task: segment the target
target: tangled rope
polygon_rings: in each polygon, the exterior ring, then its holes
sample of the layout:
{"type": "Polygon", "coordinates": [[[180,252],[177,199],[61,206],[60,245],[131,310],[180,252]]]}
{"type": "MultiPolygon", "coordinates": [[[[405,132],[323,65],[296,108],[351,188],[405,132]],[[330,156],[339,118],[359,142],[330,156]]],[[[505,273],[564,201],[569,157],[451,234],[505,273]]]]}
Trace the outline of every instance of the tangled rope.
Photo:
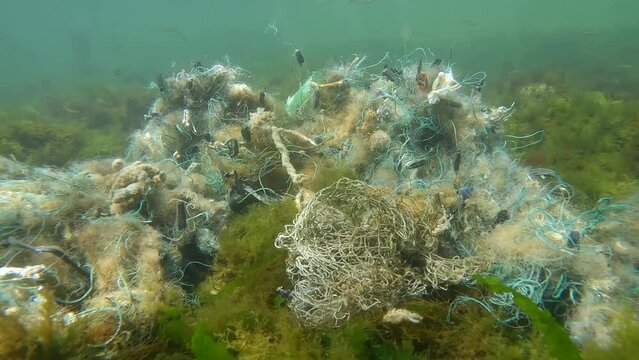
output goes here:
{"type": "Polygon", "coordinates": [[[425,294],[431,289],[444,288],[447,282],[459,282],[469,273],[477,273],[483,266],[483,262],[473,258],[443,258],[435,253],[438,240],[432,233],[427,224],[432,220],[420,215],[423,211],[406,197],[398,195],[387,189],[375,188],[359,181],[342,179],[318,193],[300,213],[292,226],[288,227],[275,241],[276,247],[287,249],[290,253],[287,272],[294,286],[289,305],[298,318],[310,326],[327,325],[338,326],[344,323],[356,312],[377,307],[390,307],[404,299],[425,294]]]}

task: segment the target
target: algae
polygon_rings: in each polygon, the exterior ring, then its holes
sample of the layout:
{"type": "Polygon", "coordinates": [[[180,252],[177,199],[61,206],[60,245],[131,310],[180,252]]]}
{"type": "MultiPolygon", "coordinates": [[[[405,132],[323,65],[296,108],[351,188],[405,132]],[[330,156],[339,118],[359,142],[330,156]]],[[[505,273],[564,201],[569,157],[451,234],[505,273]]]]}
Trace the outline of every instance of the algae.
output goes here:
{"type": "Polygon", "coordinates": [[[152,97],[150,92],[135,87],[117,88],[96,84],[87,85],[73,93],[63,94],[37,99],[29,104],[6,106],[0,107],[0,122],[4,128],[0,135],[0,155],[13,158],[32,165],[48,165],[63,166],[74,160],[121,155],[126,148],[129,136],[133,129],[141,126],[146,108],[152,97]]]}
{"type": "Polygon", "coordinates": [[[231,220],[220,236],[220,252],[216,258],[214,275],[199,287],[200,306],[193,315],[184,316],[183,321],[200,327],[241,358],[324,359],[444,359],[453,357],[472,359],[526,359],[532,356],[539,359],[549,358],[545,351],[538,336],[525,330],[510,331],[497,324],[493,315],[470,305],[460,306],[453,316],[454,323],[448,323],[449,302],[441,297],[451,298],[457,293],[441,294],[430,300],[417,300],[407,303],[406,307],[424,316],[426,320],[421,324],[401,324],[397,326],[381,323],[383,312],[373,311],[354,316],[344,328],[303,328],[291,315],[284,305],[287,299],[285,294],[278,294],[278,288],[286,290],[290,285],[284,272],[286,253],[273,247],[273,240],[286,224],[291,223],[297,211],[292,200],[283,203],[250,207],[245,214],[238,215],[231,220]]]}
{"type": "Polygon", "coordinates": [[[592,200],[605,196],[621,197],[630,194],[637,189],[639,182],[639,99],[631,94],[621,92],[609,93],[573,87],[568,84],[566,78],[560,74],[547,73],[532,83],[519,83],[507,89],[516,94],[516,110],[506,124],[506,134],[524,136],[543,130],[543,135],[513,141],[508,144],[526,164],[535,167],[546,167],[555,170],[563,179],[592,200]]]}
{"type": "Polygon", "coordinates": [[[550,354],[558,359],[577,360],[581,359],[580,352],[576,345],[572,342],[566,329],[556,322],[549,311],[540,309],[532,300],[513,289],[508,287],[496,276],[483,277],[475,274],[474,278],[478,283],[488,287],[491,291],[502,293],[508,293],[512,295],[514,303],[529,317],[532,322],[534,327],[541,333],[545,344],[550,354]]]}
{"type": "MultiPolygon", "coordinates": [[[[285,272],[287,253],[274,247],[273,240],[298,213],[292,198],[283,202],[249,207],[245,213],[231,217],[219,237],[220,249],[216,256],[213,275],[192,294],[189,308],[169,307],[158,315],[156,334],[163,341],[148,340],[121,350],[121,357],[188,358],[189,351],[197,359],[261,358],[394,359],[446,358],[543,359],[559,354],[557,347],[565,343],[567,335],[558,330],[549,315],[525,302],[526,298],[511,291],[538,329],[510,329],[498,324],[494,314],[468,304],[457,307],[450,317],[454,323],[448,323],[450,299],[471,290],[454,289],[429,294],[428,299],[417,299],[400,305],[425,317],[423,323],[391,325],[382,322],[383,311],[378,309],[352,317],[346,327],[310,329],[302,327],[286,308],[287,291],[292,287],[285,272]]],[[[96,146],[111,146],[121,130],[135,125],[131,123],[107,126],[120,117],[107,112],[95,111],[90,117],[95,120],[74,128],[67,123],[67,113],[76,114],[82,106],[75,104],[67,109],[59,108],[50,127],[28,133],[23,141],[13,142],[11,135],[0,139],[18,157],[33,156],[30,161],[62,164],[76,156],[92,156],[96,146]],[[41,154],[31,151],[32,147],[42,142],[49,142],[46,152],[60,151],[50,158],[38,158],[41,154]],[[95,131],[96,138],[74,143],[75,139],[86,137],[87,132],[95,131]],[[101,134],[111,134],[114,138],[110,140],[101,134]]],[[[607,173],[606,165],[631,173],[620,164],[607,162],[604,157],[612,155],[610,141],[599,139],[598,133],[609,129],[598,123],[601,117],[609,116],[613,96],[600,93],[575,93],[568,99],[547,99],[555,110],[546,116],[551,126],[557,115],[572,114],[575,103],[582,108],[574,113],[591,113],[597,115],[586,121],[594,130],[581,128],[573,146],[592,158],[601,152],[605,159],[595,165],[607,173]],[[602,141],[602,147],[590,148],[586,139],[602,141]]],[[[322,171],[310,185],[311,190],[319,191],[342,177],[357,178],[357,173],[351,166],[339,161],[329,164],[328,160],[322,159],[322,171]]],[[[611,351],[626,349],[637,336],[629,329],[619,346],[611,351]]],[[[608,191],[606,187],[588,189],[586,184],[577,186],[592,196],[608,191]]],[[[632,137],[626,134],[622,148],[630,142],[628,155],[637,154],[632,137]]],[[[527,153],[536,147],[524,147],[521,153],[531,165],[535,158],[527,153]]],[[[32,109],[23,111],[33,117],[30,124],[36,124],[41,115],[32,109]]],[[[552,138],[553,150],[559,151],[560,140],[546,136],[543,146],[552,138]]],[[[85,348],[80,353],[93,355],[99,350],[85,348]]],[[[632,116],[634,111],[620,111],[621,116],[632,116]]],[[[18,347],[7,350],[20,352],[25,349],[18,347]]],[[[538,118],[537,113],[531,109],[531,117],[538,118]]],[[[557,156],[558,163],[568,155],[557,156]]],[[[66,355],[73,351],[68,345],[66,355]]],[[[564,168],[562,175],[571,173],[564,168]]],[[[513,128],[520,126],[517,119],[513,128]]]]}
{"type": "Polygon", "coordinates": [[[594,360],[613,359],[626,360],[635,359],[636,355],[639,351],[639,322],[636,314],[629,304],[625,309],[616,314],[618,327],[614,332],[612,344],[607,348],[601,348],[593,341],[585,344],[583,352],[583,360],[594,360]]]}
{"type": "Polygon", "coordinates": [[[223,344],[215,340],[210,336],[207,333],[202,326],[197,326],[195,332],[192,336],[190,346],[191,346],[191,350],[196,360],[233,360],[235,358],[226,348],[223,344]]]}
{"type": "Polygon", "coordinates": [[[181,309],[174,307],[168,307],[163,310],[162,314],[158,316],[158,321],[160,329],[160,333],[163,338],[169,342],[169,345],[173,345],[179,347],[189,342],[192,335],[192,331],[186,323],[181,309]]]}

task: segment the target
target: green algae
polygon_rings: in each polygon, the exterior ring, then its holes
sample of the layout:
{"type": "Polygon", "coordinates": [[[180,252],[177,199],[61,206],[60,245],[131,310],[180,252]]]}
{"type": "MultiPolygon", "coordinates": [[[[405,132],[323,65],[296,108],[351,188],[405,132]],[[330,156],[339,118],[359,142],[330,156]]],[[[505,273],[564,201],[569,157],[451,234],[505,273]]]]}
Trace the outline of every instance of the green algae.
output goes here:
{"type": "Polygon", "coordinates": [[[539,143],[532,145],[539,138],[532,137],[528,140],[519,140],[516,145],[521,148],[515,151],[518,157],[530,166],[551,168],[556,171],[563,179],[592,200],[605,196],[621,197],[629,194],[636,190],[639,183],[639,98],[627,93],[608,93],[572,88],[561,75],[546,74],[539,82],[516,85],[516,110],[506,124],[506,134],[523,136],[543,129],[543,140],[539,143]]]}
{"type": "Polygon", "coordinates": [[[498,277],[494,276],[484,277],[477,275],[473,277],[478,283],[487,287],[492,291],[500,293],[508,293],[512,295],[514,304],[524,311],[536,329],[541,333],[544,343],[550,354],[558,359],[575,360],[581,359],[580,353],[576,345],[572,342],[566,329],[556,322],[552,315],[549,311],[540,309],[532,300],[513,289],[505,285],[498,277]]]}
{"type": "Polygon", "coordinates": [[[323,160],[319,167],[323,170],[317,173],[316,177],[309,183],[309,189],[313,191],[319,191],[333,184],[342,178],[354,179],[355,180],[359,179],[360,177],[352,166],[351,167],[348,163],[323,160]]]}
{"type": "Polygon", "coordinates": [[[179,347],[189,342],[192,336],[192,331],[185,321],[183,311],[176,307],[168,307],[162,310],[164,311],[158,316],[159,329],[160,335],[171,345],[179,347]]]}
{"type": "Polygon", "coordinates": [[[587,342],[584,347],[583,354],[584,360],[598,360],[611,359],[628,360],[635,359],[636,355],[639,351],[639,324],[636,313],[633,309],[633,305],[629,305],[618,313],[616,321],[618,326],[613,333],[611,344],[604,349],[593,342],[587,342]]]}
{"type": "Polygon", "coordinates": [[[232,360],[236,358],[229,352],[223,344],[213,339],[206,331],[203,326],[199,325],[196,329],[190,341],[190,347],[195,359],[198,360],[232,360]]]}
{"type": "Polygon", "coordinates": [[[449,302],[457,293],[445,294],[429,299],[419,299],[406,303],[405,308],[423,315],[423,323],[386,324],[381,321],[385,311],[381,309],[369,311],[353,317],[343,328],[306,328],[301,326],[286,307],[286,298],[278,294],[277,288],[290,289],[290,284],[285,272],[286,252],[273,246],[273,241],[286,224],[290,224],[298,211],[291,199],[279,204],[252,206],[246,213],[233,217],[220,236],[220,251],[215,261],[213,275],[199,287],[200,307],[182,320],[196,327],[201,327],[217,342],[222,344],[239,358],[324,359],[445,359],[453,357],[473,359],[526,359],[532,356],[539,359],[549,358],[537,334],[528,330],[509,330],[501,327],[491,313],[470,305],[459,305],[452,317],[454,323],[448,323],[449,302]]]}
{"type": "Polygon", "coordinates": [[[74,93],[57,95],[35,100],[32,104],[25,104],[17,106],[5,106],[0,108],[0,122],[3,128],[0,134],[0,155],[13,158],[32,165],[48,165],[63,166],[71,161],[99,157],[122,156],[127,146],[128,139],[133,129],[141,126],[146,108],[152,97],[152,93],[135,88],[113,88],[99,84],[91,86],[88,85],[74,93]]]}
{"type": "MultiPolygon", "coordinates": [[[[253,206],[245,214],[233,217],[220,236],[220,252],[215,261],[215,273],[199,290],[200,307],[188,310],[170,308],[158,316],[160,336],[166,344],[130,349],[129,353],[159,354],[156,358],[202,358],[203,349],[213,348],[225,356],[294,359],[324,358],[331,359],[444,359],[448,358],[489,359],[543,359],[551,357],[544,348],[543,335],[536,330],[509,330],[497,324],[492,314],[472,306],[459,306],[452,318],[455,323],[448,323],[447,316],[450,294],[437,298],[412,301],[402,305],[426,318],[421,324],[390,325],[381,323],[382,311],[373,311],[354,318],[343,329],[303,329],[286,309],[286,298],[277,293],[277,287],[291,288],[285,272],[286,252],[273,247],[273,240],[286,224],[290,224],[297,213],[294,203],[290,200],[280,204],[253,206]]],[[[606,139],[600,147],[590,148],[590,141],[600,141],[598,134],[609,129],[600,124],[600,118],[610,116],[611,108],[628,106],[618,104],[635,100],[594,92],[570,91],[569,96],[554,100],[542,98],[554,111],[545,112],[546,138],[542,144],[520,150],[520,156],[530,164],[556,168],[567,181],[594,198],[607,194],[618,195],[627,192],[609,170],[629,173],[629,187],[635,186],[638,175],[628,168],[607,158],[620,155],[611,151],[606,139]],[[570,166],[561,167],[562,161],[579,162],[579,157],[561,146],[564,134],[558,133],[556,138],[550,135],[552,128],[563,129],[551,119],[575,112],[573,106],[580,106],[580,111],[596,114],[585,122],[593,129],[580,129],[570,146],[584,149],[582,153],[590,157],[592,176],[611,175],[604,185],[588,188],[593,179],[582,179],[578,167],[571,178],[570,166]],[[542,161],[535,160],[538,153],[544,154],[542,161]],[[601,155],[601,161],[591,162],[601,155]]],[[[41,114],[33,108],[22,108],[22,122],[16,121],[13,135],[23,132],[25,140],[15,142],[16,136],[0,136],[0,149],[15,147],[15,157],[27,155],[30,162],[60,164],[79,157],[121,153],[127,137],[118,142],[130,123],[123,123],[126,117],[120,113],[109,120],[121,124],[102,127],[81,122],[81,117],[73,127],[69,119],[57,114],[52,123],[40,124],[41,114]],[[36,151],[31,150],[39,143],[46,143],[48,148],[36,151]],[[26,124],[33,125],[33,131],[24,130],[26,124]]],[[[520,99],[517,111],[509,124],[509,130],[535,131],[535,124],[522,125],[518,122],[539,121],[541,110],[534,105],[529,108],[520,99]]],[[[320,174],[311,185],[316,192],[344,176],[357,177],[356,173],[346,165],[338,163],[327,172],[320,174]]],[[[618,354],[628,348],[638,332],[627,331],[618,335],[632,340],[619,340],[618,354]]],[[[619,152],[637,164],[639,151],[631,143],[626,152],[619,152]]],[[[631,140],[635,133],[626,125],[625,141],[631,140]]],[[[632,111],[620,111],[620,118],[632,116],[632,111]]]]}

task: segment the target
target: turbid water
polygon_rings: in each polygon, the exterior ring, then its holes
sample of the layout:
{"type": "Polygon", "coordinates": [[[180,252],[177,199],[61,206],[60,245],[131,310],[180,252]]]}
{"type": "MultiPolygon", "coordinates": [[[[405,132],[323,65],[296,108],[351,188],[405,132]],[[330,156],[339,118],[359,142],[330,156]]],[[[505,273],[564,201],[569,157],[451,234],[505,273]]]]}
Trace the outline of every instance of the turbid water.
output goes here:
{"type": "Polygon", "coordinates": [[[229,61],[250,71],[263,83],[284,82],[297,70],[292,66],[291,55],[295,48],[303,49],[309,71],[355,53],[368,55],[372,59],[379,58],[388,51],[397,56],[406,54],[418,47],[426,48],[442,59],[451,58],[458,72],[486,71],[490,78],[499,79],[535,68],[550,67],[582,71],[581,76],[589,76],[590,70],[606,68],[620,79],[628,72],[636,72],[639,50],[635,37],[639,27],[635,14],[639,11],[639,4],[630,0],[604,1],[541,1],[457,0],[447,1],[389,0],[221,1],[191,0],[124,1],[55,1],[32,0],[2,4],[0,36],[0,93],[3,100],[29,99],[34,93],[53,92],[86,81],[147,84],[158,72],[169,73],[188,66],[195,61],[209,63],[229,61]]]}

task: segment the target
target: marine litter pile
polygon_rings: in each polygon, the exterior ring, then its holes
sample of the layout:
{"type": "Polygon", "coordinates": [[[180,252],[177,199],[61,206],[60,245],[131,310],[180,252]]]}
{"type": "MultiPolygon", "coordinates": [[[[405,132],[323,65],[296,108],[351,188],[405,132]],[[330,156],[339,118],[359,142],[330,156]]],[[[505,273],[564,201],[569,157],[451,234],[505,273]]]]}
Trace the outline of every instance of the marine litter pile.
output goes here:
{"type": "MultiPolygon", "coordinates": [[[[420,321],[421,315],[401,308],[404,301],[425,297],[450,286],[475,286],[473,274],[494,275],[563,321],[577,344],[592,339],[606,346],[615,327],[612,314],[620,310],[635,280],[628,275],[637,252],[632,241],[620,242],[616,234],[620,224],[606,220],[625,208],[603,199],[593,210],[581,212],[571,206],[572,188],[551,171],[522,167],[505,149],[505,141],[499,129],[513,111],[513,106],[492,107],[482,101],[483,73],[456,80],[450,67],[419,52],[405,58],[368,65],[363,57],[313,73],[285,103],[240,81],[243,70],[221,65],[199,66],[155,81],[160,94],[147,112],[145,128],[133,134],[126,158],[81,162],[65,169],[35,168],[4,158],[0,158],[1,327],[15,329],[0,336],[0,355],[12,356],[48,346],[56,336],[80,336],[85,344],[101,349],[103,357],[113,356],[119,349],[150,340],[155,318],[163,307],[187,301],[199,283],[209,275],[218,247],[217,237],[234,213],[243,213],[252,204],[273,204],[294,197],[299,211],[296,219],[274,241],[274,246],[290,252],[286,268],[293,288],[282,290],[293,317],[306,327],[341,327],[355,315],[371,309],[384,309],[387,322],[420,321]],[[326,170],[340,166],[353,170],[356,178],[343,178],[318,190],[313,181],[326,170]]],[[[498,315],[505,324],[525,325],[527,316],[514,305],[512,295],[487,293],[482,298],[458,297],[451,302],[451,312],[460,302],[473,302],[498,315]]]]}

